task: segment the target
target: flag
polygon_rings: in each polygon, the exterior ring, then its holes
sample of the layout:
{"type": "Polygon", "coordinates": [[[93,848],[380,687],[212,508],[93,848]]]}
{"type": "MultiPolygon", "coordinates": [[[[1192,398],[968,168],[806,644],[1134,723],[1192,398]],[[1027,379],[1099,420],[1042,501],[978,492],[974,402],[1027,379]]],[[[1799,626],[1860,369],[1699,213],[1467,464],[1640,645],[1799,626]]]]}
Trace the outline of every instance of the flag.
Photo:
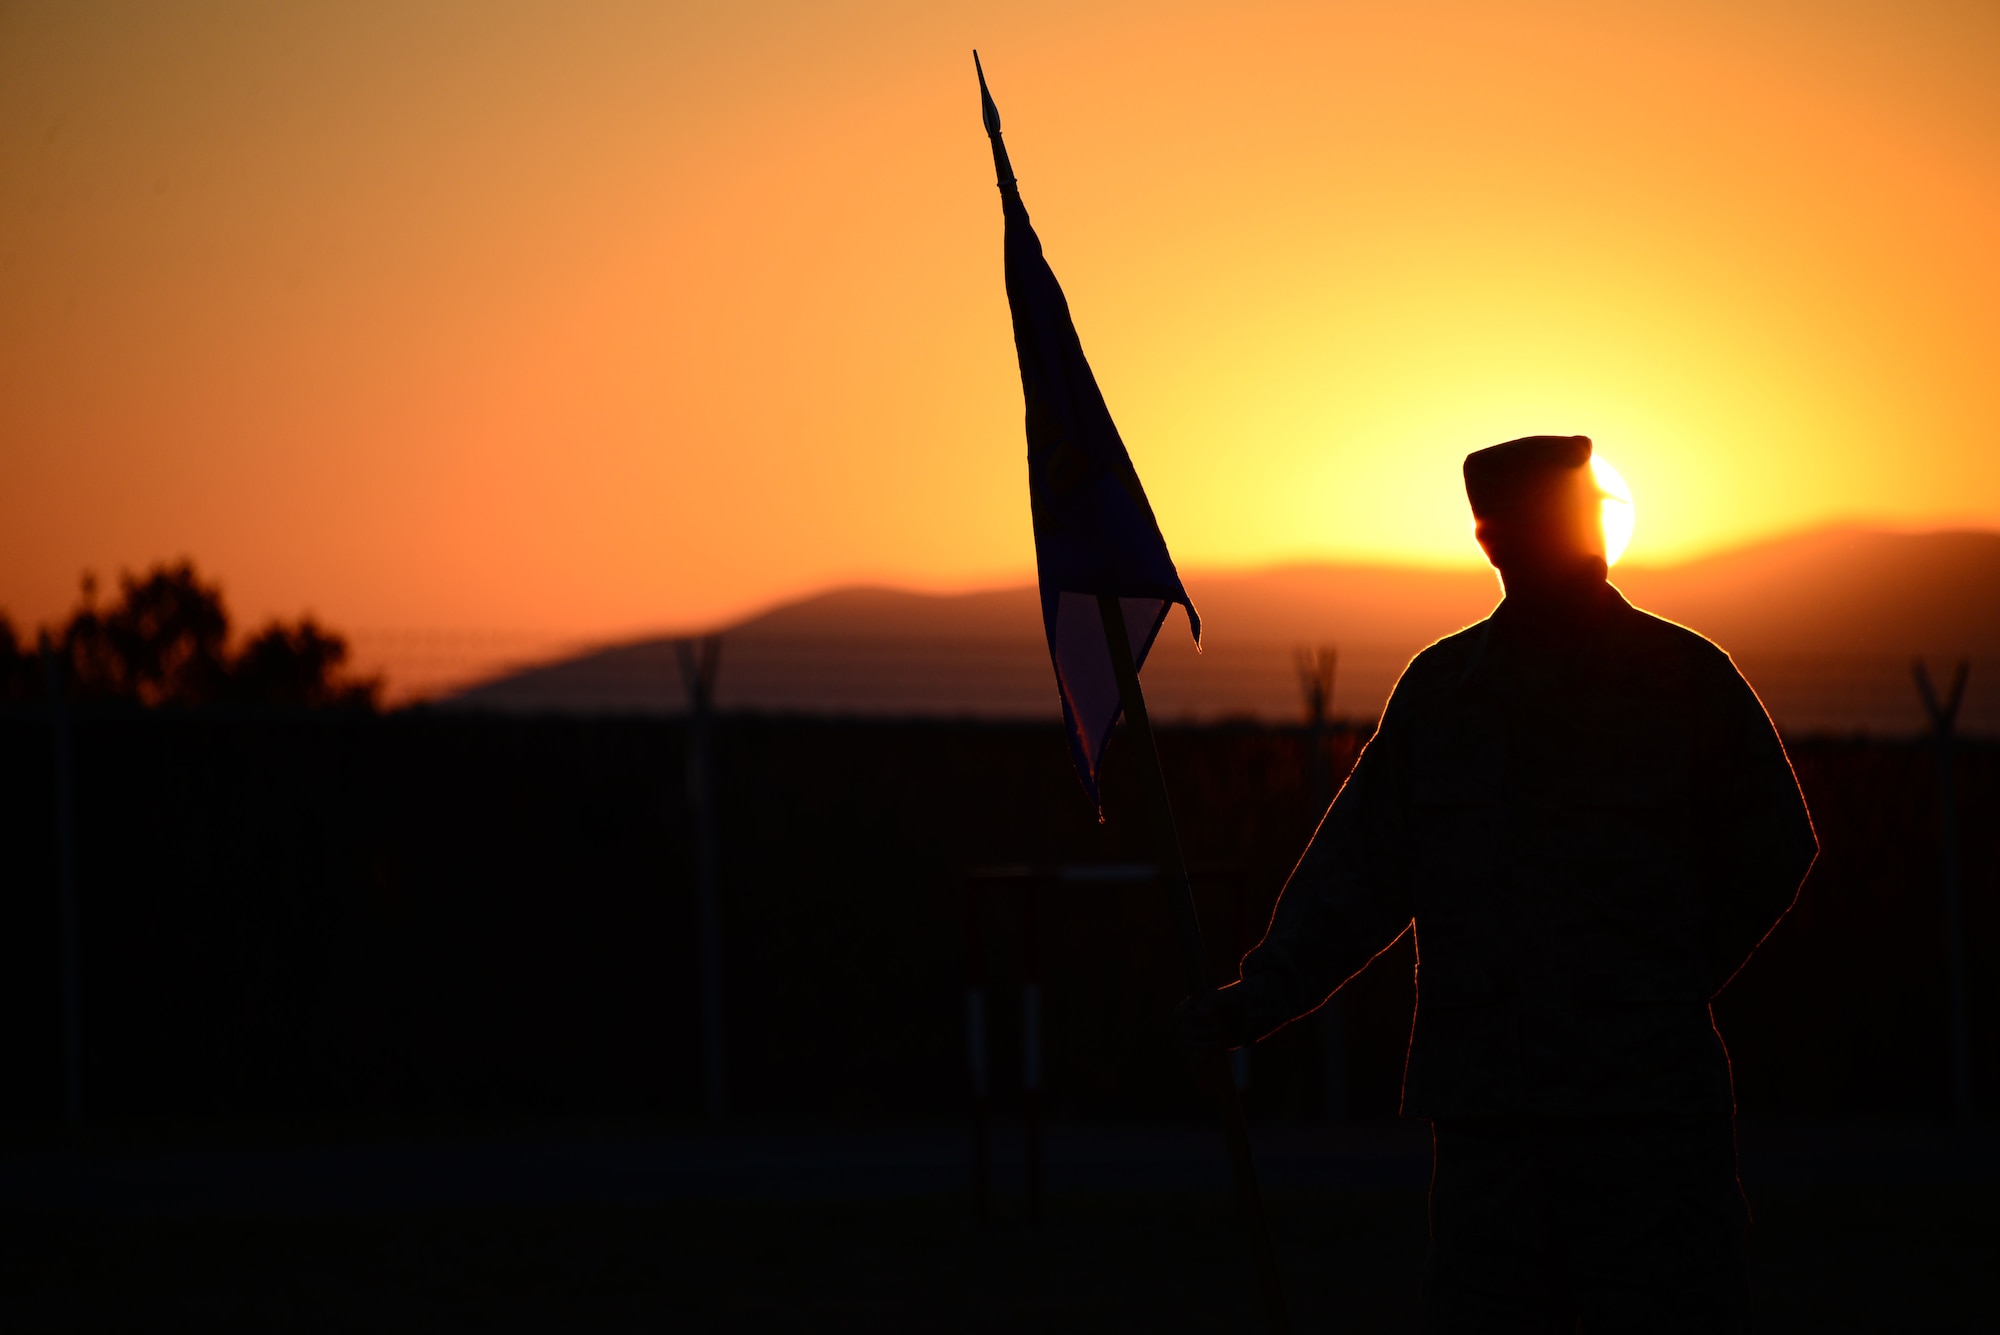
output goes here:
{"type": "Polygon", "coordinates": [[[1031,509],[1042,611],[1072,755],[1080,780],[1101,812],[1098,766],[1123,706],[1097,598],[1115,596],[1120,602],[1136,666],[1142,665],[1173,604],[1183,606],[1198,647],[1200,620],[1178,574],[1145,493],[1081,348],[1063,292],[1045,258],[1020,196],[1001,136],[1000,119],[975,54],[985,125],[991,142],[1003,205],[1005,277],[1024,393],[1031,509]]]}

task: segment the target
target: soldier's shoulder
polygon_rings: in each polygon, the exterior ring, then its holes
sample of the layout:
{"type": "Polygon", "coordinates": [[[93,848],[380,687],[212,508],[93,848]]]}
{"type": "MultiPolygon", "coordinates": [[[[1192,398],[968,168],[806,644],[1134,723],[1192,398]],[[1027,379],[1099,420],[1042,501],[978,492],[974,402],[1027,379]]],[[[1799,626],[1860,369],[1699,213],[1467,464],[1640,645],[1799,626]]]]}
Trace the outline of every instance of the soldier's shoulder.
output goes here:
{"type": "Polygon", "coordinates": [[[1635,658],[1670,676],[1713,682],[1738,678],[1739,674],[1728,654],[1710,639],[1684,625],[1628,605],[1626,644],[1635,658]]]}
{"type": "Polygon", "coordinates": [[[1406,667],[1396,687],[1396,694],[1409,702],[1430,697],[1451,688],[1465,677],[1485,650],[1493,618],[1488,618],[1438,640],[1419,652],[1406,667]]]}

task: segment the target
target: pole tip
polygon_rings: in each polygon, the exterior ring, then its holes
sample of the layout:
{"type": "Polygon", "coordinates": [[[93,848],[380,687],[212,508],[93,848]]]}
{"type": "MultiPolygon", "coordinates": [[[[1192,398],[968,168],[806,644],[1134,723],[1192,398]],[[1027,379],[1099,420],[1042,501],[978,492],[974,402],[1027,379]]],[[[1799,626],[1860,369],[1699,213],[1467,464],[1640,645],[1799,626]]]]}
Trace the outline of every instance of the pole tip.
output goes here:
{"type": "Polygon", "coordinates": [[[990,137],[997,138],[1001,135],[1001,121],[997,108],[990,95],[976,48],[973,52],[975,63],[975,69],[979,82],[982,105],[982,115],[986,130],[990,137]]]}

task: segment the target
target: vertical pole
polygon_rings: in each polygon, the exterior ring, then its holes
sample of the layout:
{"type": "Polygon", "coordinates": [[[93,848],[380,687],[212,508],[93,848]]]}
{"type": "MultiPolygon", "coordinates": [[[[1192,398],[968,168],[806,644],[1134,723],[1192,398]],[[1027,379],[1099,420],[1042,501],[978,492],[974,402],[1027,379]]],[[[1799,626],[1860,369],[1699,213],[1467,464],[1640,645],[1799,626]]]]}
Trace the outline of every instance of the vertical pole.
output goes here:
{"type": "Polygon", "coordinates": [[[51,639],[44,631],[40,641],[53,734],[58,868],[58,941],[64,1118],[73,1126],[82,1121],[80,933],[75,838],[72,737],[61,672],[51,639]]]}
{"type": "MultiPolygon", "coordinates": [[[[1226,906],[1224,935],[1231,958],[1240,958],[1244,952],[1243,912],[1240,897],[1240,886],[1234,876],[1223,880],[1225,892],[1224,901],[1226,906]]],[[[1254,1044],[1245,1045],[1228,1051],[1229,1066],[1232,1083],[1239,1096],[1247,1095],[1251,1084],[1253,1068],[1254,1044]]]]}
{"type": "Polygon", "coordinates": [[[1041,1221],[1044,1134],[1042,1088],[1044,1059],[1041,972],[1039,957],[1038,928],[1040,875],[1032,874],[1023,881],[1021,893],[1022,931],[1022,1029],[1023,1083],[1026,1120],[1026,1182],[1029,1222],[1038,1226],[1041,1221]]]}
{"type": "Polygon", "coordinates": [[[676,643],[677,658],[689,700],[688,793],[695,829],[697,883],[700,1008],[703,1045],[704,1105],[710,1122],[726,1120],[727,1103],[723,966],[712,762],[713,693],[719,665],[721,638],[711,635],[698,641],[682,640],[676,643]]]}
{"type": "Polygon", "coordinates": [[[1962,659],[1956,667],[1950,693],[1940,702],[1924,663],[1917,659],[1912,670],[1932,726],[1938,762],[1942,828],[1942,892],[1950,1015],[1954,1111],[1959,1120],[1970,1120],[1972,1110],[1959,866],[1959,846],[1953,732],[1969,673],[1969,662],[1962,659]]]}
{"type": "Polygon", "coordinates": [[[1953,736],[1949,718],[1940,730],[1938,741],[1943,849],[1943,894],[1951,1017],[1955,1115],[1963,1122],[1972,1116],[1966,987],[1962,922],[1958,824],[1953,736]]]}
{"type": "Polygon", "coordinates": [[[985,997],[986,965],[982,913],[982,889],[979,877],[969,876],[965,880],[966,908],[966,1034],[967,1066],[972,1096],[973,1142],[973,1187],[975,1220],[982,1226],[988,1223],[990,1211],[990,1166],[988,1137],[989,1091],[985,997]]]}
{"type": "Polygon", "coordinates": [[[1316,819],[1330,804],[1333,796],[1330,763],[1326,754],[1325,735],[1337,664],[1337,650],[1332,646],[1324,645],[1317,648],[1299,648],[1295,659],[1307,715],[1307,737],[1314,812],[1316,819]]]}
{"type": "MultiPolygon", "coordinates": [[[[1300,648],[1297,653],[1297,669],[1306,707],[1313,819],[1322,819],[1333,798],[1331,766],[1326,747],[1326,729],[1337,664],[1337,649],[1325,644],[1317,648],[1300,648]]],[[[1325,1119],[1335,1123],[1345,1118],[1345,1058],[1341,1007],[1337,996],[1326,1001],[1312,1019],[1320,1040],[1321,1090],[1325,1119]]]]}
{"type": "MultiPolygon", "coordinates": [[[[1132,751],[1150,820],[1158,862],[1174,902],[1187,985],[1197,995],[1213,993],[1197,912],[1188,876],[1120,602],[1116,597],[1099,595],[1099,609],[1132,738],[1132,751]]],[[[1219,1055],[1206,1075],[1215,1090],[1233,1170],[1239,1214],[1255,1266],[1270,1327],[1281,1334],[1290,1328],[1276,1260],[1263,1210],[1242,1105],[1224,1064],[1219,1055]]]]}

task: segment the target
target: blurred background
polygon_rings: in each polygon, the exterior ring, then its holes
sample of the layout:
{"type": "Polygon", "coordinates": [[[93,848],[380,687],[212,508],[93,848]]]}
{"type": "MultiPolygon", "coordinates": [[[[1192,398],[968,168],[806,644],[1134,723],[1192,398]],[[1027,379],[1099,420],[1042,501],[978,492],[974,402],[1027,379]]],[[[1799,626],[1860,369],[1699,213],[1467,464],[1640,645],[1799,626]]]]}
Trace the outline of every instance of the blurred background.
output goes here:
{"type": "MultiPolygon", "coordinates": [[[[1715,1008],[1735,1063],[1761,1318],[1777,1329],[1982,1329],[2000,1313],[1994,962],[2000,950],[2000,409],[1991,390],[2000,304],[2000,14],[1978,4],[1744,3],[468,5],[0,7],[0,1101],[0,1309],[10,1327],[623,1325],[1250,1328],[1220,1145],[1172,1039],[1173,927],[1114,740],[1101,825],[1071,773],[1035,597],[999,223],[968,54],[980,47],[1029,207],[1205,627],[1200,654],[1174,617],[1145,674],[1215,968],[1234,968],[1412,653],[1490,611],[1500,592],[1472,542],[1457,469],[1469,449],[1531,432],[1586,432],[1632,484],[1636,534],[1612,578],[1636,604],[1707,633],[1733,655],[1785,735],[1824,848],[1797,906],[1715,1008]]],[[[1395,1116],[1415,960],[1406,938],[1327,1008],[1239,1064],[1297,1309],[1357,1329],[1413,1329],[1429,1140],[1395,1116]]]]}

